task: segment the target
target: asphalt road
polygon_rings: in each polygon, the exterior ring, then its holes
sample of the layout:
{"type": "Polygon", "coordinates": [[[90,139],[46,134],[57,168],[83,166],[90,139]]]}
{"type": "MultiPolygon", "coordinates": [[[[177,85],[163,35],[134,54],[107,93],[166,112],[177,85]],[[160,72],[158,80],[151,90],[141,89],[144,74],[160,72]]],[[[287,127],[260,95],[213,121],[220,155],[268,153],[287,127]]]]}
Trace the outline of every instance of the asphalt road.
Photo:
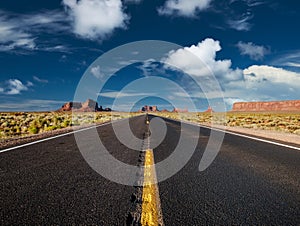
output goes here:
{"type": "MultiPolygon", "coordinates": [[[[214,224],[223,225],[241,224],[278,225],[300,225],[300,151],[232,135],[226,134],[220,151],[214,162],[203,173],[198,170],[199,164],[209,138],[209,129],[201,128],[196,151],[186,165],[176,174],[170,178],[158,184],[163,220],[165,225],[210,225],[214,224]]],[[[0,225],[7,225],[119,225],[124,225],[128,219],[128,214],[133,205],[133,195],[136,191],[137,187],[121,185],[106,179],[93,170],[83,158],[76,144],[74,134],[65,136],[6,152],[0,154],[0,225]]],[[[140,152],[129,148],[122,144],[114,134],[113,127],[109,124],[97,128],[98,134],[108,151],[118,160],[133,165],[141,164],[140,152]]],[[[180,134],[180,124],[171,120],[166,120],[167,130],[166,136],[162,143],[154,149],[154,158],[156,163],[166,160],[177,145],[180,134]]],[[[147,130],[144,115],[130,119],[130,126],[135,135],[140,138],[144,137],[147,130]]],[[[82,145],[91,150],[99,148],[91,141],[90,131],[86,130],[76,134],[86,138],[86,142],[82,145]]],[[[193,125],[182,131],[190,140],[197,136],[193,125]]],[[[124,127],[124,122],[120,121],[115,126],[124,127]]],[[[149,115],[150,120],[154,117],[149,115]]]]}

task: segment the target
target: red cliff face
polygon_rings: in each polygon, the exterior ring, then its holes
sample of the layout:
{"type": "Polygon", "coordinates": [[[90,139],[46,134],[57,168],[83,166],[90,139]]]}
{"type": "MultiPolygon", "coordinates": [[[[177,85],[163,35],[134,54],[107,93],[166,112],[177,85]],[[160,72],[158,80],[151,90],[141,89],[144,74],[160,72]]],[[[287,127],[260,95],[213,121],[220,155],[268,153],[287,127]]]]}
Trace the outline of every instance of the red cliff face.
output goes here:
{"type": "Polygon", "coordinates": [[[184,109],[174,108],[172,112],[179,113],[187,113],[188,111],[188,109],[184,109]]]}
{"type": "Polygon", "coordinates": [[[72,111],[72,109],[80,109],[82,106],[82,104],[77,102],[68,102],[64,104],[59,110],[60,111],[72,111]]]}
{"type": "Polygon", "coordinates": [[[81,111],[86,112],[90,112],[97,111],[98,107],[98,103],[97,102],[90,99],[89,99],[83,103],[82,104],[81,111]]]}
{"type": "Polygon", "coordinates": [[[300,100],[292,100],[290,101],[282,101],[262,102],[240,102],[234,103],[232,110],[232,111],[243,112],[259,112],[266,111],[264,112],[271,111],[299,111],[300,113],[300,100]]]}
{"type": "Polygon", "coordinates": [[[83,112],[87,112],[104,111],[112,111],[110,110],[112,109],[108,108],[103,109],[102,106],[99,107],[97,102],[93,100],[89,99],[83,103],[77,102],[68,102],[63,105],[58,111],[68,111],[83,112]]]}
{"type": "Polygon", "coordinates": [[[207,110],[206,109],[205,113],[213,113],[214,111],[210,105],[207,110]]]}

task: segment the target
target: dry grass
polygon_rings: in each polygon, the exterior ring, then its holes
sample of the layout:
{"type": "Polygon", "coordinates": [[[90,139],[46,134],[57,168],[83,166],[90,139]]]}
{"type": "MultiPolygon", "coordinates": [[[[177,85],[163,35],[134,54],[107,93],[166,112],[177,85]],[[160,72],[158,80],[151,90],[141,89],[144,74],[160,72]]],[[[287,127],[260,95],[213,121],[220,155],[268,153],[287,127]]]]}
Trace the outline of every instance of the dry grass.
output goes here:
{"type": "Polygon", "coordinates": [[[73,126],[83,126],[96,123],[101,123],[113,120],[129,117],[136,115],[135,113],[124,113],[108,112],[86,113],[81,113],[61,112],[35,112],[37,113],[29,112],[20,112],[16,113],[0,113],[0,140],[18,137],[23,137],[28,136],[34,134],[39,134],[44,132],[56,130],[64,128],[70,128],[73,126]]]}
{"type": "MultiPolygon", "coordinates": [[[[49,131],[58,130],[64,128],[70,128],[73,126],[82,126],[97,123],[101,123],[109,121],[138,115],[139,113],[126,113],[108,112],[86,113],[77,113],[63,112],[46,112],[42,113],[22,112],[17,113],[0,113],[0,139],[3,140],[11,138],[24,137],[49,131]]],[[[236,113],[232,112],[226,113],[184,113],[158,112],[154,114],[164,117],[194,122],[207,125],[212,125],[212,124],[238,128],[244,128],[277,131],[300,135],[300,113],[236,113]]]]}
{"type": "Polygon", "coordinates": [[[218,113],[168,113],[170,112],[164,113],[156,113],[156,114],[164,117],[183,120],[195,122],[201,124],[212,124],[225,126],[229,127],[233,127],[255,129],[268,130],[277,131],[295,134],[300,135],[300,113],[243,113],[236,112],[218,113]]]}

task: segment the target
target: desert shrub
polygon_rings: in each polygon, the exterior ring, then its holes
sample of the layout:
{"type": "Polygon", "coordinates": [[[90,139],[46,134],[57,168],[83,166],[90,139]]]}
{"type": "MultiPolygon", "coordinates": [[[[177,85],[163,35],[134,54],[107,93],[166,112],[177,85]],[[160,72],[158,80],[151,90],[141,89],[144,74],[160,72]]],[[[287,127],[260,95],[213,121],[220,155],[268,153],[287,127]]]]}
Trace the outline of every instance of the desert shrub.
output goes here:
{"type": "Polygon", "coordinates": [[[39,130],[36,126],[33,125],[29,127],[28,130],[31,134],[36,134],[40,131],[39,130]]]}

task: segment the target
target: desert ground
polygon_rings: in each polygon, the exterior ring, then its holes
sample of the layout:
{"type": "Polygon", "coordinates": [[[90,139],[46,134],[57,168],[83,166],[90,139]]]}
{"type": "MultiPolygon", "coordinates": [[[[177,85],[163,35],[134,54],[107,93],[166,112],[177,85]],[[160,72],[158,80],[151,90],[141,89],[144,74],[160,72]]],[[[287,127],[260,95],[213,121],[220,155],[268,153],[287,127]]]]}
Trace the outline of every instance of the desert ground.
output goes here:
{"type": "MultiPolygon", "coordinates": [[[[2,112],[0,115],[0,147],[12,146],[30,141],[63,133],[95,124],[99,124],[113,120],[135,116],[142,113],[107,112],[86,113],[58,112],[2,112]]],[[[214,113],[184,113],[162,112],[153,113],[158,116],[195,123],[201,125],[217,128],[226,129],[224,130],[235,132],[257,136],[289,143],[300,144],[300,113],[290,112],[284,112],[280,113],[276,112],[254,113],[240,112],[214,113]]]]}

